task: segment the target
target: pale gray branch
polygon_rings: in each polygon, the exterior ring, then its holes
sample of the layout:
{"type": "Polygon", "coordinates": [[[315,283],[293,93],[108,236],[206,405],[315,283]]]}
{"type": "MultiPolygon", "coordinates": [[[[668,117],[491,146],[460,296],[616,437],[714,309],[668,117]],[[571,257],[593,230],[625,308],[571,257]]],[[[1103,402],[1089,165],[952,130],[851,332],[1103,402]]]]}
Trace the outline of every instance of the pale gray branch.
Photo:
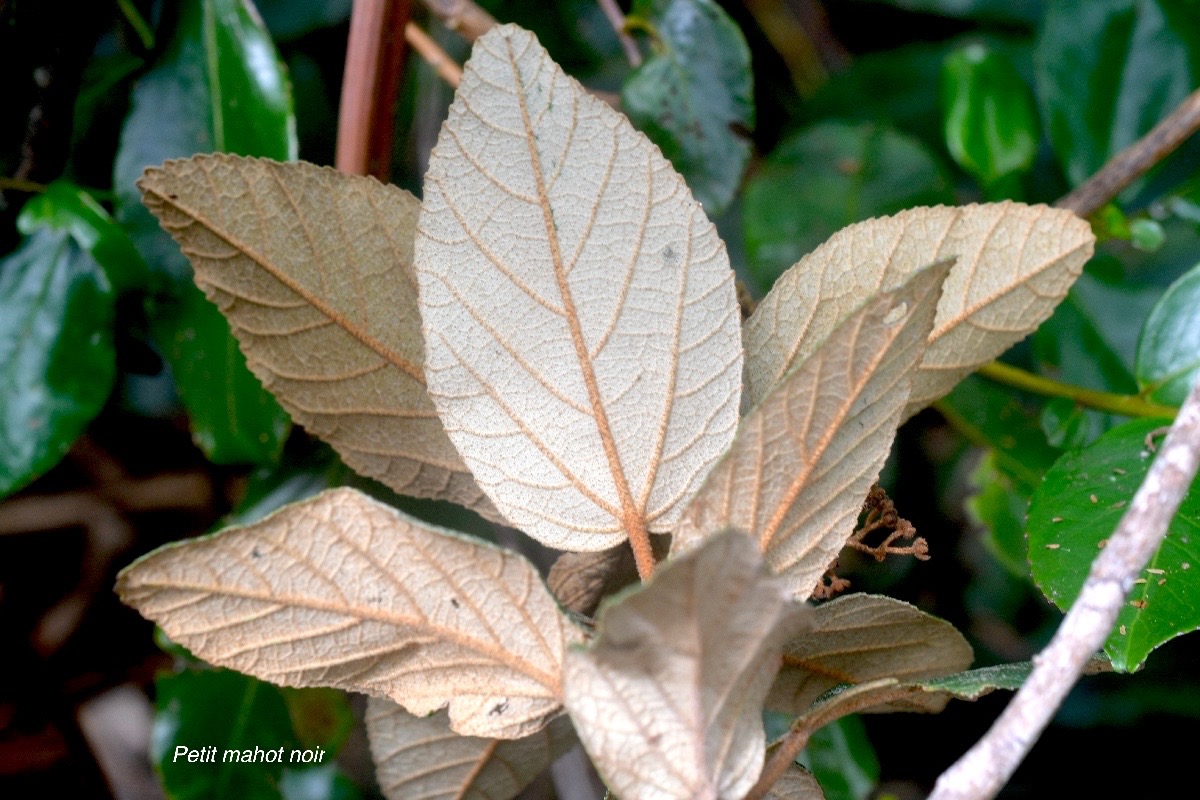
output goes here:
{"type": "Polygon", "coordinates": [[[994,797],[1015,771],[1078,678],[1087,662],[1108,637],[1135,579],[1158,548],[1200,465],[1200,382],[1196,383],[1176,419],[1157,457],[1105,549],[1100,552],[1081,591],[1051,642],[1034,660],[1035,668],[1026,682],[988,732],[972,749],[941,775],[929,800],[975,800],[994,797]]]}

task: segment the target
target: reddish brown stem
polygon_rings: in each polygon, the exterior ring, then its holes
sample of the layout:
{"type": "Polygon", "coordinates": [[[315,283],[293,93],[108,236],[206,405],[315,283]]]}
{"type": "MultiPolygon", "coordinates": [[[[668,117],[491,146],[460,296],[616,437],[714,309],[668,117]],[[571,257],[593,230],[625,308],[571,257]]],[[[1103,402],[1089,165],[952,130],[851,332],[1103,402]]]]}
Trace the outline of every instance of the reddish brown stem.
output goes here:
{"type": "Polygon", "coordinates": [[[410,0],[356,0],[353,6],[339,112],[336,165],[340,171],[355,174],[369,174],[385,182],[390,178],[394,106],[407,48],[403,31],[411,16],[410,0]]]}
{"type": "Polygon", "coordinates": [[[411,22],[405,26],[405,36],[408,43],[437,73],[443,80],[453,88],[457,88],[461,80],[463,72],[462,67],[455,61],[424,31],[411,22]]]}

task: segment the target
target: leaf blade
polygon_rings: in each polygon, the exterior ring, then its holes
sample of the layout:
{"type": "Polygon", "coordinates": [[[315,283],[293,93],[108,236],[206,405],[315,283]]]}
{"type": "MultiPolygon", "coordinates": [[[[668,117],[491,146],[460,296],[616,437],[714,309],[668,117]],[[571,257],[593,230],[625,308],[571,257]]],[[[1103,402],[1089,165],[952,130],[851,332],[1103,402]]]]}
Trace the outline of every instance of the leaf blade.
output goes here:
{"type": "Polygon", "coordinates": [[[746,323],[747,399],[752,406],[835,325],[862,302],[860,298],[901,286],[915,270],[932,261],[955,255],[958,259],[947,280],[925,358],[914,386],[906,418],[950,390],[962,377],[1032,331],[1054,309],[1091,255],[1095,240],[1087,223],[1062,210],[1006,202],[958,207],[917,208],[844,228],[784,274],[746,323]]]}
{"type": "Polygon", "coordinates": [[[777,666],[779,647],[805,624],[805,608],[792,602],[783,584],[767,574],[755,547],[745,537],[732,532],[709,540],[698,550],[669,562],[648,585],[625,595],[602,612],[597,636],[589,650],[570,650],[566,659],[565,703],[589,754],[614,792],[629,800],[644,798],[741,798],[754,782],[762,768],[765,747],[761,705],[777,666]],[[629,752],[647,753],[649,758],[629,759],[629,752]]]}
{"type": "Polygon", "coordinates": [[[850,536],[870,486],[877,478],[891,447],[934,316],[950,263],[930,266],[897,292],[876,297],[847,318],[746,417],[734,443],[710,474],[686,510],[672,538],[672,552],[679,553],[727,526],[754,537],[773,571],[784,576],[799,599],[806,599],[850,536]]]}
{"type": "Polygon", "coordinates": [[[586,93],[551,62],[531,34],[502,25],[478,41],[430,164],[415,250],[431,393],[449,434],[476,478],[506,518],[546,544],[568,550],[603,550],[635,535],[668,530],[700,478],[731,438],[736,421],[741,355],[733,276],[717,233],[664,158],[617,113],[586,93]],[[611,280],[613,262],[619,264],[621,280],[611,280]]]}
{"type": "Polygon", "coordinates": [[[288,686],[330,686],[391,698],[416,714],[427,714],[449,704],[451,723],[459,733],[515,739],[539,728],[559,710],[563,648],[580,636],[561,613],[530,563],[517,555],[429,526],[350,489],[335,489],[286,508],[256,524],[164,548],[140,559],[120,574],[117,587],[122,600],[157,622],[171,638],[206,660],[288,686]]]}
{"type": "Polygon", "coordinates": [[[213,155],[166,163],[147,171],[139,183],[145,202],[193,263],[196,281],[228,319],[255,375],[273,392],[295,420],[332,444],[349,466],[403,494],[450,500],[503,521],[478,487],[444,431],[425,387],[419,312],[411,266],[418,201],[408,193],[366,177],[350,176],[312,165],[213,155]]]}

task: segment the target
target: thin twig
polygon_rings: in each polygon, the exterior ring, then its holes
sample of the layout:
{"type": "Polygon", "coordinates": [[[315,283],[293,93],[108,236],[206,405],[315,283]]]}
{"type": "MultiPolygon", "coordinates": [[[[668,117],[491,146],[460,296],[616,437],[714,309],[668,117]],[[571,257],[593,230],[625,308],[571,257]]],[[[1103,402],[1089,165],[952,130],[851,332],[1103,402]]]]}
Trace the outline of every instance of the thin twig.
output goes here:
{"type": "Polygon", "coordinates": [[[410,21],[405,27],[405,37],[408,43],[436,72],[443,80],[453,88],[457,88],[461,82],[463,71],[461,66],[453,59],[427,34],[410,21]]]}
{"type": "Polygon", "coordinates": [[[636,68],[642,64],[643,58],[636,42],[626,29],[625,22],[625,16],[615,0],[598,0],[598,4],[609,21],[616,34],[630,66],[636,68]]]}
{"type": "Polygon", "coordinates": [[[1127,395],[1089,389],[1043,377],[1002,362],[997,361],[979,367],[978,374],[1000,383],[1045,396],[1067,398],[1084,407],[1132,417],[1173,418],[1177,409],[1171,406],[1153,402],[1136,395],[1127,395]]]}
{"type": "Polygon", "coordinates": [[[0,177],[0,191],[14,191],[34,194],[44,192],[47,188],[45,184],[20,178],[0,177]]]}
{"type": "Polygon", "coordinates": [[[118,7],[128,23],[138,37],[144,49],[153,50],[155,46],[155,37],[152,29],[131,0],[117,0],[118,7]]]}
{"type": "Polygon", "coordinates": [[[473,42],[496,26],[497,22],[491,14],[470,0],[422,0],[425,6],[442,21],[446,27],[460,34],[469,41],[473,42]]]}
{"type": "Polygon", "coordinates": [[[1134,581],[1161,543],[1169,525],[1200,467],[1200,381],[1196,382],[1180,410],[1160,452],[1118,526],[1095,561],[1079,595],[1049,645],[1034,660],[1034,671],[985,736],[939,778],[929,800],[977,800],[994,797],[1015,771],[1078,678],[1087,662],[1109,635],[1134,581]]]}
{"type": "Polygon", "coordinates": [[[390,176],[394,106],[406,50],[403,31],[412,14],[409,0],[356,0],[353,7],[340,102],[335,165],[341,171],[353,174],[368,174],[386,182],[390,176]]]}
{"type": "Polygon", "coordinates": [[[1190,95],[1164,119],[1143,137],[1116,155],[1089,179],[1057,202],[1056,207],[1068,209],[1085,218],[1097,211],[1138,178],[1176,149],[1200,128],[1200,88],[1190,95]]]}

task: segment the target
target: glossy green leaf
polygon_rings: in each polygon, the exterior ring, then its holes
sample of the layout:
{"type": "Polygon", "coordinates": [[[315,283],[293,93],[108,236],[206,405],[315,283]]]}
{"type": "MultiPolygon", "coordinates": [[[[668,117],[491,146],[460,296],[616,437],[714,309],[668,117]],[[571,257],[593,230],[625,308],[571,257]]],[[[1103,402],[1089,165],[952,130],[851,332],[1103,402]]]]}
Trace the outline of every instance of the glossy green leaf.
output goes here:
{"type": "Polygon", "coordinates": [[[873,124],[851,125],[835,121],[814,125],[782,142],[748,183],[744,197],[743,231],[752,273],[760,288],[765,291],[783,271],[846,225],[880,215],[889,215],[909,207],[954,202],[943,168],[936,159],[921,143],[888,127],[873,124]]]}
{"type": "Polygon", "coordinates": [[[102,269],[109,284],[116,293],[144,287],[148,278],[146,265],[129,236],[91,195],[68,181],[60,180],[49,185],[42,193],[31,198],[22,210],[17,226],[27,234],[38,228],[47,227],[68,232],[79,248],[88,253],[102,269]]]}
{"type": "Polygon", "coordinates": [[[720,214],[732,199],[741,181],[752,148],[748,137],[756,124],[750,51],[739,28],[713,0],[635,0],[628,20],[631,26],[651,29],[655,32],[654,51],[626,80],[621,93],[622,109],[636,126],[655,142],[684,178],[692,192],[711,217],[720,214]]]}
{"type": "MultiPolygon", "coordinates": [[[[1103,542],[1112,534],[1154,458],[1145,443],[1146,435],[1166,422],[1143,418],[1112,429],[1084,450],[1067,453],[1048,471],[1030,506],[1028,528],[1029,552],[1034,580],[1048,599],[1064,610],[1074,601],[1103,542]]],[[[1200,627],[1200,480],[1188,492],[1159,549],[1138,579],[1104,648],[1117,671],[1135,671],[1154,648],[1176,636],[1200,627]]]]}
{"type": "Polygon", "coordinates": [[[814,733],[797,761],[808,769],[818,781],[827,800],[866,800],[871,794],[879,780],[880,764],[861,720],[856,716],[846,716],[822,727],[814,733]]]}
{"type": "Polygon", "coordinates": [[[226,797],[241,800],[289,800],[352,797],[344,777],[340,779],[330,769],[339,741],[303,740],[298,736],[286,700],[280,688],[228,670],[189,669],[179,673],[160,676],[156,682],[156,715],[151,744],[151,755],[170,800],[207,800],[226,797]],[[251,757],[249,762],[226,756],[227,750],[251,757]],[[325,786],[325,794],[314,791],[325,786]]]}
{"type": "Polygon", "coordinates": [[[947,148],[956,162],[986,187],[1011,174],[1030,170],[1036,156],[1040,134],[1032,93],[1008,59],[980,44],[971,44],[952,53],[944,61],[942,77],[943,122],[947,148]]]}
{"type": "Polygon", "coordinates": [[[87,220],[72,213],[71,205],[61,206],[52,198],[41,198],[35,207],[20,217],[19,226],[28,235],[21,247],[0,261],[0,497],[14,492],[57,464],[106,402],[115,380],[116,366],[113,332],[115,293],[103,269],[75,238],[87,220]]]}
{"type": "Polygon", "coordinates": [[[250,373],[223,317],[192,283],[190,264],[142,203],[135,183],[145,167],[200,152],[222,151],[288,160],[296,156],[295,122],[286,76],[262,22],[246,0],[187,0],[183,5],[174,38],[157,65],[136,83],[114,170],[118,216],[149,265],[160,294],[150,312],[153,335],[170,366],[191,421],[194,438],[209,459],[217,463],[262,462],[277,458],[289,425],[288,416],[250,373]]]}
{"type": "Polygon", "coordinates": [[[1134,142],[1164,117],[1200,83],[1200,5],[1176,0],[1057,0],[1048,5],[1035,55],[1039,100],[1052,144],[1072,184],[1078,185],[1122,149],[1134,142]]]}
{"type": "Polygon", "coordinates": [[[1143,327],[1137,350],[1135,369],[1138,384],[1153,400],[1174,405],[1182,404],[1191,386],[1200,374],[1200,264],[1185,275],[1173,283],[1151,311],[1143,327]]]}
{"type": "Polygon", "coordinates": [[[1087,410],[1067,398],[1053,398],[1046,403],[1041,414],[1041,422],[1043,431],[1049,444],[1055,448],[1070,449],[1082,447],[1104,432],[1098,425],[1098,415],[1088,415],[1087,410]]]}

